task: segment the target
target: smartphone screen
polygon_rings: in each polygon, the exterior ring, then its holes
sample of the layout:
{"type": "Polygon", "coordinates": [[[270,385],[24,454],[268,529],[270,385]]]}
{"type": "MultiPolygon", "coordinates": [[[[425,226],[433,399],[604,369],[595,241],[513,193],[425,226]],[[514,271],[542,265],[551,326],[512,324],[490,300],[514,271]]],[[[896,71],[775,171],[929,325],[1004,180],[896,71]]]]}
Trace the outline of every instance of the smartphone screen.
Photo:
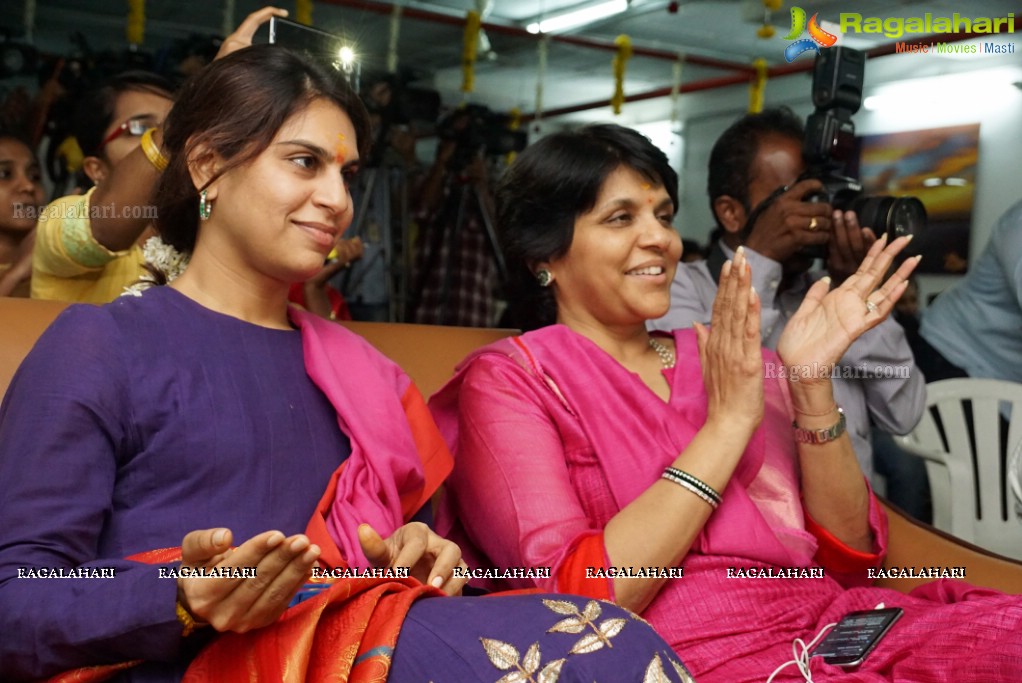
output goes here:
{"type": "Polygon", "coordinates": [[[301,52],[334,68],[339,68],[339,51],[343,44],[342,38],[324,31],[278,17],[271,17],[269,25],[269,42],[283,46],[297,52],[301,52]]]}
{"type": "Polygon", "coordinates": [[[860,665],[867,655],[903,613],[902,608],[886,608],[853,612],[846,615],[838,623],[811,652],[811,656],[821,656],[829,663],[840,666],[851,667],[860,665]]]}

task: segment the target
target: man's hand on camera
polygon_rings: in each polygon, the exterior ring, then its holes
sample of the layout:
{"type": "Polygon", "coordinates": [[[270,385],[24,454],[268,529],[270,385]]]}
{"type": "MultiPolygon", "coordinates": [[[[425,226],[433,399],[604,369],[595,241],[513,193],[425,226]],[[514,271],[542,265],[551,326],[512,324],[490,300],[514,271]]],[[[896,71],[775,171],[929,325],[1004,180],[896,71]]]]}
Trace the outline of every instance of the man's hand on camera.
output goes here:
{"type": "Polygon", "coordinates": [[[877,238],[871,228],[860,228],[855,212],[849,211],[843,212],[835,210],[832,217],[832,235],[828,247],[827,268],[835,286],[839,285],[848,277],[857,271],[865,256],[877,238]]]}
{"type": "Polygon", "coordinates": [[[832,210],[829,204],[802,201],[806,195],[823,189],[819,180],[807,179],[794,184],[778,197],[759,214],[745,241],[746,246],[756,252],[779,263],[783,263],[806,246],[827,244],[830,236],[832,210]]]}

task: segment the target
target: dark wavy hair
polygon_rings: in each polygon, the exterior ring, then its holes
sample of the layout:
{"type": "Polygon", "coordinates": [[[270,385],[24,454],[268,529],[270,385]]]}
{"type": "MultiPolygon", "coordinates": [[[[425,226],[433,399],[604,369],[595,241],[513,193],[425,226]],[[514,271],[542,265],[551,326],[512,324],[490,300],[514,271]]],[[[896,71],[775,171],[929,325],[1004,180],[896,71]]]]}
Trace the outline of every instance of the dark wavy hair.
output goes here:
{"type": "Polygon", "coordinates": [[[760,141],[766,136],[773,135],[792,138],[800,143],[805,135],[802,120],[787,107],[769,108],[755,114],[747,114],[731,125],[715,142],[710,155],[708,181],[707,186],[711,212],[718,224],[714,202],[718,197],[729,196],[739,201],[748,215],[753,208],[749,205],[749,186],[751,182],[751,167],[758,153],[760,141]]]}
{"type": "Polygon", "coordinates": [[[117,101],[121,94],[128,92],[146,92],[173,100],[174,87],[168,80],[157,74],[145,71],[134,70],[124,72],[111,77],[92,90],[88,91],[78,103],[76,107],[72,130],[81,150],[85,156],[99,156],[102,150],[100,149],[105,132],[112,122],[117,101]]]}
{"type": "Polygon", "coordinates": [[[535,264],[564,256],[571,245],[576,218],[592,209],[608,176],[622,166],[634,169],[653,184],[664,187],[676,207],[678,203],[678,178],[663,152],[637,131],[614,124],[600,124],[548,135],[520,154],[503,178],[497,192],[497,217],[498,237],[508,268],[509,323],[526,330],[555,323],[557,311],[552,289],[539,286],[534,273],[535,264]]]}
{"type": "Polygon", "coordinates": [[[157,210],[156,227],[164,242],[183,252],[192,252],[199,229],[198,209],[199,191],[194,187],[187,163],[190,153],[200,145],[205,145],[225,161],[208,185],[227,172],[250,161],[264,151],[287,120],[316,100],[324,99],[334,103],[348,115],[355,129],[360,158],[366,158],[370,141],[369,117],[359,98],[338,73],[330,72],[302,56],[275,45],[264,44],[245,48],[213,62],[183,85],[164,125],[163,149],[171,161],[157,184],[155,199],[157,210]]]}

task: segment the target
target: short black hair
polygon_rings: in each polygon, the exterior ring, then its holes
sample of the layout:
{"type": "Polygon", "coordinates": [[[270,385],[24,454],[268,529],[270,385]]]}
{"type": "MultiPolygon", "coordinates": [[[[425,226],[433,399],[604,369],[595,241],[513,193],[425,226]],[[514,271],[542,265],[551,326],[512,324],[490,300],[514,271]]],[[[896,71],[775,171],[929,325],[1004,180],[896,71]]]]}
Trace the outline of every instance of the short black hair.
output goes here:
{"type": "Polygon", "coordinates": [[[546,136],[521,153],[504,176],[497,191],[497,229],[508,272],[509,322],[523,329],[533,329],[555,322],[557,310],[552,290],[538,286],[533,270],[536,264],[563,256],[571,245],[575,220],[594,207],[605,180],[621,166],[633,169],[653,183],[664,187],[676,208],[678,204],[678,179],[665,154],[646,137],[634,130],[613,124],[598,124],[546,136]]]}
{"type": "Polygon", "coordinates": [[[749,191],[751,167],[756,158],[761,140],[770,135],[779,135],[797,140],[800,144],[804,136],[804,127],[801,119],[788,107],[767,108],[757,114],[746,114],[728,128],[715,143],[709,156],[708,192],[711,211],[716,221],[715,200],[722,196],[729,196],[739,201],[748,213],[753,209],[749,205],[749,191]]]}

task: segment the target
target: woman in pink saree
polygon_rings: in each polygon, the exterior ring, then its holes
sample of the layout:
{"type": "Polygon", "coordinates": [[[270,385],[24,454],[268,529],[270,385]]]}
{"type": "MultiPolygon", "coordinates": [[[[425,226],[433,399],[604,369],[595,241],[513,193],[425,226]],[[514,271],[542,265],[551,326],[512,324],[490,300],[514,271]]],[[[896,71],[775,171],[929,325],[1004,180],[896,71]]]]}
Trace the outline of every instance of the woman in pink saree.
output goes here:
{"type": "MultiPolygon", "coordinates": [[[[616,126],[596,126],[546,137],[521,155],[501,185],[498,220],[503,247],[519,293],[514,302],[532,315],[534,331],[485,347],[465,360],[452,380],[429,404],[456,458],[439,524],[461,542],[467,561],[477,567],[549,566],[549,578],[518,578],[492,586],[536,587],[608,598],[643,615],[664,636],[701,682],[762,682],[792,657],[793,640],[807,641],[850,611],[897,605],[906,613],[859,668],[845,669],[812,658],[811,669],[816,681],[1015,681],[1022,670],[1022,600],[955,581],[937,581],[909,595],[871,587],[869,571],[880,566],[886,549],[886,519],[859,468],[831,389],[830,370],[853,340],[886,318],[918,260],[909,258],[885,281],[885,275],[908,238],[876,242],[855,274],[833,290],[828,277],[817,283],[788,325],[774,354],[759,347],[760,305],[742,249],[723,268],[711,324],[666,335],[649,335],[644,323],[665,313],[681,248],[671,224],[677,202],[677,179],[663,154],[638,133],[616,126]]],[[[775,681],[804,680],[792,665],[777,674],[775,681]]],[[[856,220],[853,214],[834,213],[835,225],[856,220]]]]}

